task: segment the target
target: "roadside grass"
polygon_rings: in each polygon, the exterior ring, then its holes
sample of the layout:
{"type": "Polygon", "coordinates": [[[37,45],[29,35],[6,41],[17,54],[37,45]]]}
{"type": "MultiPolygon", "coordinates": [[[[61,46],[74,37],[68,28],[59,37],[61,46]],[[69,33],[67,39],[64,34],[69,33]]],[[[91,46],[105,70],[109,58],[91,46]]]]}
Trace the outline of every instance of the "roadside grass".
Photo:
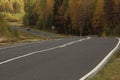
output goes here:
{"type": "MultiPolygon", "coordinates": [[[[16,29],[12,29],[8,26],[23,26],[22,21],[16,22],[10,22],[3,19],[2,23],[1,21],[0,24],[0,46],[8,46],[9,45],[22,43],[27,42],[32,42],[37,41],[44,40],[47,38],[43,37],[37,36],[23,32],[15,30],[16,29]]],[[[17,14],[16,15],[17,17],[17,14]]]]}
{"type": "Polygon", "coordinates": [[[120,49],[119,52],[115,54],[107,65],[94,77],[89,80],[120,80],[120,49]]]}
{"type": "Polygon", "coordinates": [[[16,36],[4,36],[0,37],[0,46],[5,46],[17,44],[23,43],[32,42],[44,40],[47,40],[47,38],[41,37],[36,36],[25,33],[24,32],[16,31],[16,36]]]}
{"type": "Polygon", "coordinates": [[[36,41],[45,40],[48,38],[42,37],[37,36],[22,32],[18,31],[14,29],[11,29],[6,22],[2,22],[4,23],[0,24],[0,46],[6,46],[10,45],[15,44],[26,42],[31,42],[36,41]]]}

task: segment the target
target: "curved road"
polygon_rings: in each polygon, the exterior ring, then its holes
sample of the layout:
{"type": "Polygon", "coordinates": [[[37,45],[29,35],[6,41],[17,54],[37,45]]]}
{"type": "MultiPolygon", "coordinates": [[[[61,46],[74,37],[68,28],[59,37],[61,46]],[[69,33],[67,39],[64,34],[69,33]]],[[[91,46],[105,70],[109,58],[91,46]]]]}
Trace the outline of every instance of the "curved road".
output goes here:
{"type": "Polygon", "coordinates": [[[103,38],[91,37],[93,38],[87,37],[72,37],[74,38],[60,39],[51,41],[47,41],[39,42],[34,43],[15,46],[10,47],[6,48],[1,48],[0,51],[0,80],[82,80],[81,78],[91,71],[92,70],[114,49],[115,49],[116,46],[119,45],[119,40],[115,38],[103,38]]]}
{"type": "Polygon", "coordinates": [[[58,38],[60,37],[56,34],[53,34],[51,33],[38,30],[33,29],[27,30],[27,28],[21,27],[19,27],[11,26],[11,29],[13,29],[24,32],[30,34],[37,36],[49,38],[58,38]]]}

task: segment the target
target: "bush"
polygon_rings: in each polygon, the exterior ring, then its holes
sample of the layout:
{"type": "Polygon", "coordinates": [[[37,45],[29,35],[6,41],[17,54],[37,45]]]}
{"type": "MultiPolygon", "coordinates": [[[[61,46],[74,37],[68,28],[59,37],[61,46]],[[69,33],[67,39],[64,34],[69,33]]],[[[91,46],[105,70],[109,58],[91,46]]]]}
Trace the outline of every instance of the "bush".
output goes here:
{"type": "Polygon", "coordinates": [[[19,19],[12,16],[10,18],[9,16],[7,20],[10,22],[18,22],[19,20],[19,19]]]}
{"type": "Polygon", "coordinates": [[[107,28],[107,31],[106,32],[108,36],[120,36],[120,25],[119,25],[115,27],[111,29],[112,28],[107,28]]]}

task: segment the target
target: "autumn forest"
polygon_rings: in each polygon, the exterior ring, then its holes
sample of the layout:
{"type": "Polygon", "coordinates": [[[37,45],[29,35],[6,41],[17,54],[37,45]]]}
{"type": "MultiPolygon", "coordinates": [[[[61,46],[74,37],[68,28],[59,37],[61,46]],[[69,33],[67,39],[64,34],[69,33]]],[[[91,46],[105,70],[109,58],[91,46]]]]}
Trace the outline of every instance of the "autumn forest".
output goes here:
{"type": "Polygon", "coordinates": [[[26,26],[35,27],[38,29],[46,30],[50,31],[52,26],[56,27],[55,28],[55,32],[58,33],[70,34],[79,35],[84,35],[82,36],[89,35],[107,36],[112,35],[119,36],[120,34],[120,0],[4,0],[0,0],[0,12],[6,12],[10,14],[15,14],[19,13],[24,14],[23,21],[24,25],[26,26]]]}

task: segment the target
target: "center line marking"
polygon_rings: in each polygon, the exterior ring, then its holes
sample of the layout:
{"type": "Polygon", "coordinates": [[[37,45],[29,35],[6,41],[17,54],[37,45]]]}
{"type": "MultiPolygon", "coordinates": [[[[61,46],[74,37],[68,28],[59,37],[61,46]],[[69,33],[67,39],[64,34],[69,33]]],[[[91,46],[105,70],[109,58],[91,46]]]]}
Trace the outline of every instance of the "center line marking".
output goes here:
{"type": "Polygon", "coordinates": [[[30,53],[20,56],[13,58],[0,62],[0,65],[13,61],[19,59],[32,55],[39,53],[48,51],[56,49],[65,47],[73,44],[87,40],[91,39],[91,37],[86,37],[88,38],[85,38],[75,41],[64,44],[59,46],[50,48],[48,49],[37,51],[30,53]]]}

